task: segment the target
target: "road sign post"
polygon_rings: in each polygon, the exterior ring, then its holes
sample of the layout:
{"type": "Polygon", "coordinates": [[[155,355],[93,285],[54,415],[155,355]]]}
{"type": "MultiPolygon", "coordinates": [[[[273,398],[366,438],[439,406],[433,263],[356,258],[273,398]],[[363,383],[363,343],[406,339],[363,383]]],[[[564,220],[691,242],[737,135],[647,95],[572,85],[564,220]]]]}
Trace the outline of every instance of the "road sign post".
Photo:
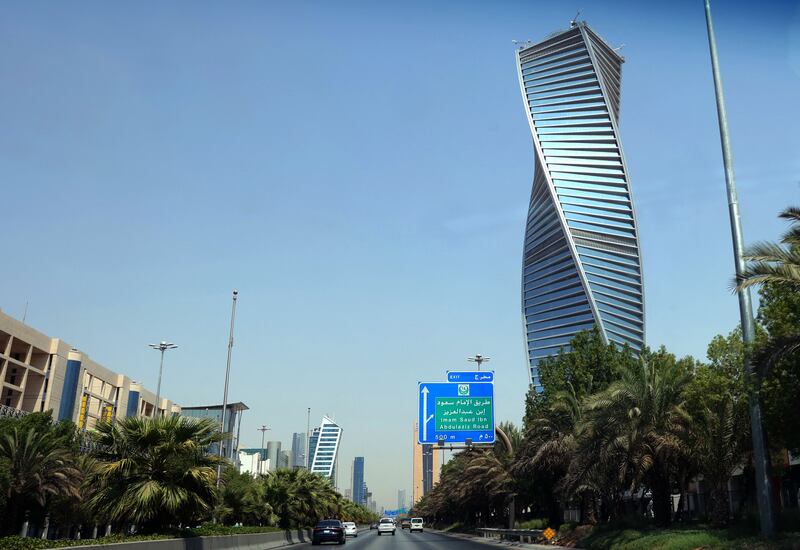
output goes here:
{"type": "Polygon", "coordinates": [[[445,443],[466,443],[468,439],[475,444],[495,442],[493,384],[488,382],[442,383],[434,383],[420,382],[419,387],[419,444],[434,444],[441,441],[445,443]]]}

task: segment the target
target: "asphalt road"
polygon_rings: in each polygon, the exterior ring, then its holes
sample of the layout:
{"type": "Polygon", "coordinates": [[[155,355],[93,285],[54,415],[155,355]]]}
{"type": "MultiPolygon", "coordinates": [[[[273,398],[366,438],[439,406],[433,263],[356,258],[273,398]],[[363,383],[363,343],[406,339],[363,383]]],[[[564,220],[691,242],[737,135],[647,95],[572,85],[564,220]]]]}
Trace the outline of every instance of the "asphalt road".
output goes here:
{"type": "MultiPolygon", "coordinates": [[[[360,531],[358,537],[348,537],[346,543],[343,547],[332,543],[313,548],[323,549],[324,547],[331,546],[348,550],[410,550],[414,549],[437,550],[491,550],[486,544],[463,539],[450,537],[427,531],[410,533],[406,530],[402,530],[398,528],[394,537],[388,534],[378,536],[376,530],[370,530],[360,531]]],[[[305,545],[310,549],[313,546],[309,543],[305,545]]]]}

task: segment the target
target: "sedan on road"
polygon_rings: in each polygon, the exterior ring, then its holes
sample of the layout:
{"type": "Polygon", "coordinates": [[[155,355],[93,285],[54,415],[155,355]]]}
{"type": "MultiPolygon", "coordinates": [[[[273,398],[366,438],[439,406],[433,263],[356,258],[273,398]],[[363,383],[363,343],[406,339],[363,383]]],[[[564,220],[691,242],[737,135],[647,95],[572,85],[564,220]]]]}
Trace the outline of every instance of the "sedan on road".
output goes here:
{"type": "Polygon", "coordinates": [[[339,544],[345,544],[346,540],[345,529],[340,520],[320,520],[313,529],[312,538],[312,545],[318,545],[324,542],[335,542],[339,544]]]}
{"type": "Polygon", "coordinates": [[[345,530],[345,534],[346,536],[350,536],[357,537],[358,533],[356,525],[354,522],[344,522],[343,525],[345,530]]]}
{"type": "Polygon", "coordinates": [[[378,535],[387,534],[391,533],[392,537],[395,535],[396,527],[394,521],[390,518],[382,518],[378,525],[378,535]]]}

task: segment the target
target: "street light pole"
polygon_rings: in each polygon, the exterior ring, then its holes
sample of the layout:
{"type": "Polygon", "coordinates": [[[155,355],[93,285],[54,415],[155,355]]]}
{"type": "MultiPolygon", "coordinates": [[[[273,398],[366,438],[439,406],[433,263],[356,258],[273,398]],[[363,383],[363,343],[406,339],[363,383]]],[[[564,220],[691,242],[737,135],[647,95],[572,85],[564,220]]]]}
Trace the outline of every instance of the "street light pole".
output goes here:
{"type": "Polygon", "coordinates": [[[259,463],[258,473],[260,474],[264,472],[262,472],[262,465],[264,461],[265,450],[264,447],[264,440],[265,432],[271,429],[265,425],[264,425],[256,430],[261,431],[262,435],[261,455],[259,463]]]}
{"type": "Polygon", "coordinates": [[[304,460],[306,463],[306,467],[310,472],[311,466],[309,462],[310,458],[310,422],[311,409],[309,406],[307,409],[307,416],[306,449],[304,460]]]}
{"type": "MultiPolygon", "coordinates": [[[[227,405],[230,372],[232,352],[234,341],[234,328],[236,308],[238,293],[237,289],[232,291],[232,305],[229,337],[228,344],[227,359],[223,401],[221,419],[221,433],[225,434],[225,421],[227,405]]],[[[219,489],[221,474],[221,462],[217,468],[217,476],[216,485],[219,489]]],[[[223,459],[223,441],[221,440],[219,446],[219,457],[223,459]]]]}
{"type": "Polygon", "coordinates": [[[490,357],[485,357],[480,354],[477,354],[473,357],[469,357],[468,356],[467,361],[472,362],[477,364],[477,368],[479,372],[480,371],[481,365],[482,363],[490,361],[490,357]]]}
{"type": "Polygon", "coordinates": [[[164,352],[167,350],[176,349],[178,346],[172,343],[164,341],[162,341],[158,344],[148,344],[149,347],[160,351],[160,363],[155,406],[155,417],[159,417],[160,395],[164,360],[164,352]]]}
{"type": "MultiPolygon", "coordinates": [[[[738,293],[744,352],[744,367],[747,384],[756,477],[756,489],[762,535],[766,537],[772,536],[775,528],[769,466],[759,398],[755,386],[758,382],[751,359],[752,346],[755,339],[755,332],[750,291],[746,288],[738,293]]],[[[709,0],[704,0],[708,37],[715,91],[725,174],[736,276],[740,277],[746,267],[743,258],[743,239],[726,111],[709,0]]]]}

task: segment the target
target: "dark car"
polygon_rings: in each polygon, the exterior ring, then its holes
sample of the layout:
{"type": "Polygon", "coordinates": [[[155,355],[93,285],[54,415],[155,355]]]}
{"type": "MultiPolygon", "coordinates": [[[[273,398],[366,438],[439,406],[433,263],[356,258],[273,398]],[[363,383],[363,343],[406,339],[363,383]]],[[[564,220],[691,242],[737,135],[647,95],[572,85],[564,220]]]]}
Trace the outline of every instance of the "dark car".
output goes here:
{"type": "Polygon", "coordinates": [[[329,519],[319,521],[313,530],[312,537],[312,545],[318,545],[324,542],[335,542],[339,544],[345,544],[346,538],[344,527],[341,521],[337,520],[329,519]]]}

